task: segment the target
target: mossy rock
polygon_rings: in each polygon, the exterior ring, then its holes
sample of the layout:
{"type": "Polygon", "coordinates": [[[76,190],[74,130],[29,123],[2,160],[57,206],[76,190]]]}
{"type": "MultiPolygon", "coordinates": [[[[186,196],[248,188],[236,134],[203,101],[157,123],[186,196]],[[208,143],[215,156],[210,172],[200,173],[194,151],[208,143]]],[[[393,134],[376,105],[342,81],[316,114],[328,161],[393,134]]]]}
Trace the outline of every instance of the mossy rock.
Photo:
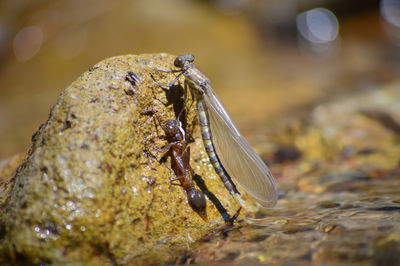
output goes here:
{"type": "MultiPolygon", "coordinates": [[[[2,205],[1,222],[4,233],[0,253],[5,262],[24,263],[69,263],[78,264],[165,263],[174,258],[178,249],[184,249],[188,242],[198,239],[212,228],[222,223],[222,219],[211,203],[208,204],[209,223],[204,222],[189,206],[182,188],[170,185],[169,180],[174,177],[166,166],[157,162],[161,155],[153,147],[161,147],[166,144],[162,137],[164,133],[154,118],[154,112],[164,124],[167,119],[175,119],[182,106],[182,89],[179,85],[168,91],[156,84],[168,84],[175,78],[176,74],[153,71],[157,69],[170,70],[175,56],[164,54],[147,55],[128,55],[107,59],[92,67],[62,92],[48,119],[31,138],[33,142],[27,157],[18,170],[13,181],[13,189],[4,191],[3,196],[8,200],[2,205]]],[[[195,143],[191,144],[192,151],[191,166],[203,177],[228,210],[232,210],[232,199],[216,175],[212,172],[200,138],[196,138],[195,143]]],[[[193,103],[186,115],[186,130],[196,135],[195,127],[196,115],[193,103]]]]}

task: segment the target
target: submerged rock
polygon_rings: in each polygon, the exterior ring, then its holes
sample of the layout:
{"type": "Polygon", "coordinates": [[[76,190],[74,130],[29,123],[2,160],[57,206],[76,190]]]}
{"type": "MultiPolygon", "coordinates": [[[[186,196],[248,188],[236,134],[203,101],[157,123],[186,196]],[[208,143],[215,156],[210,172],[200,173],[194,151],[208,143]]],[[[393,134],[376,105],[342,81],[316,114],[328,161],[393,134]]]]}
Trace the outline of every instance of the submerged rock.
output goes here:
{"type": "MultiPolygon", "coordinates": [[[[11,191],[5,190],[2,195],[8,201],[2,205],[1,222],[3,234],[0,257],[7,262],[54,263],[110,264],[133,263],[164,263],[174,257],[174,251],[185,247],[188,242],[199,238],[222,220],[212,204],[208,202],[208,216],[211,222],[206,224],[189,206],[183,190],[179,187],[170,185],[169,180],[174,177],[166,166],[157,161],[162,155],[154,147],[162,148],[166,143],[162,138],[164,133],[154,118],[155,113],[164,124],[167,119],[174,119],[182,107],[182,87],[176,86],[168,92],[155,83],[168,84],[175,78],[174,74],[157,72],[153,69],[170,70],[175,56],[164,54],[151,55],[129,55],[107,59],[91,68],[62,92],[48,119],[32,137],[33,143],[27,157],[16,173],[11,191]]],[[[206,181],[228,210],[232,210],[231,198],[217,177],[211,172],[200,137],[192,145],[191,165],[206,181]]],[[[188,112],[186,130],[193,133],[195,117],[194,105],[190,105],[193,111],[188,112]]]]}

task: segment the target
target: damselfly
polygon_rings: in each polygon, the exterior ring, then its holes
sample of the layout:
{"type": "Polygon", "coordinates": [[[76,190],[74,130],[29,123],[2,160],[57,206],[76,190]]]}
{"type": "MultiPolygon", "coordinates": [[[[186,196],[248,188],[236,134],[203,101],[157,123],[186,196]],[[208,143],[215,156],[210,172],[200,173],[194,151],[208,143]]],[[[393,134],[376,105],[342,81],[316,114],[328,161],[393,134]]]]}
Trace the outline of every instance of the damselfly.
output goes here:
{"type": "Polygon", "coordinates": [[[161,71],[170,73],[175,72],[179,74],[169,86],[173,86],[183,74],[185,78],[185,104],[187,97],[187,90],[190,89],[192,95],[195,99],[201,128],[203,141],[209,158],[215,170],[230,193],[235,196],[240,194],[230,177],[234,178],[240,186],[260,204],[264,207],[270,207],[276,204],[277,199],[277,195],[273,178],[267,166],[251,147],[238,130],[233,121],[220,101],[214,92],[207,77],[194,66],[194,56],[190,54],[178,56],[175,60],[173,65],[178,68],[177,70],[161,71]]]}

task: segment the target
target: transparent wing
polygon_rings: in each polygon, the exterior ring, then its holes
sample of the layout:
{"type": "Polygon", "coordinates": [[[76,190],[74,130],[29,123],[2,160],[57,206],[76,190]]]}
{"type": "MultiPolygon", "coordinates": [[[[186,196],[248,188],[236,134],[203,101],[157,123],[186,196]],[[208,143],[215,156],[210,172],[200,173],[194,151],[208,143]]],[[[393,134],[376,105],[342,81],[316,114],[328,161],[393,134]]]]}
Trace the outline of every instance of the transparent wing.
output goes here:
{"type": "Polygon", "coordinates": [[[211,88],[211,86],[204,96],[205,103],[209,114],[211,131],[214,145],[218,156],[225,169],[232,178],[250,195],[259,203],[264,207],[270,207],[275,205],[277,200],[277,195],[273,178],[267,166],[251,147],[238,130],[224,107],[211,88]]]}

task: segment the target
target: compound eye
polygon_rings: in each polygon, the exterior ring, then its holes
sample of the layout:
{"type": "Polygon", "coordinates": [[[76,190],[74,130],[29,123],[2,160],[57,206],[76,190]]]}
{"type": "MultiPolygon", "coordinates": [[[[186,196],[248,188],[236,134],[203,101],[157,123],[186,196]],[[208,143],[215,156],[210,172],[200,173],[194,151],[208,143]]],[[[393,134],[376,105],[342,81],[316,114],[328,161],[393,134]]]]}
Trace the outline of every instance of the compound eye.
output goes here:
{"type": "Polygon", "coordinates": [[[182,68],[184,65],[184,61],[182,57],[180,56],[179,56],[175,59],[174,64],[174,66],[177,67],[182,68]]]}

